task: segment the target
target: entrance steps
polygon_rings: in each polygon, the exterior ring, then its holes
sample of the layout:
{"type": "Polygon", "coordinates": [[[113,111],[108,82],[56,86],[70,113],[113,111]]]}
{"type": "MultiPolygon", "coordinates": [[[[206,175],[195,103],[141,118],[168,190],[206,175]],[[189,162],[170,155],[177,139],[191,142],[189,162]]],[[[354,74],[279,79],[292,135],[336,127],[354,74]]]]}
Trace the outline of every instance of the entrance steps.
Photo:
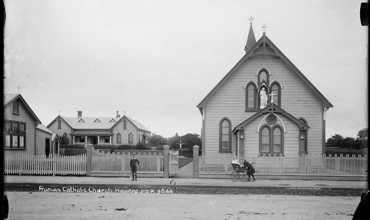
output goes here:
{"type": "Polygon", "coordinates": [[[176,175],[176,177],[181,178],[193,178],[193,162],[191,162],[186,165],[178,169],[178,171],[176,175]]]}

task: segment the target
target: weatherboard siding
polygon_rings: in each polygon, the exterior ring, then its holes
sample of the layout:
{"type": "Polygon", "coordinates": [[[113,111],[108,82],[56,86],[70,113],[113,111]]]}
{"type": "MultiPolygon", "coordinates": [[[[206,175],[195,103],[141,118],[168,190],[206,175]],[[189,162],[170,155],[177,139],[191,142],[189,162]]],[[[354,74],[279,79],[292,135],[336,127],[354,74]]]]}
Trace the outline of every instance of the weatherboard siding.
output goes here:
{"type": "Polygon", "coordinates": [[[128,120],[127,119],[123,119],[118,122],[118,123],[113,129],[114,138],[113,139],[113,144],[118,144],[117,141],[117,133],[120,133],[121,135],[121,144],[129,144],[128,141],[128,136],[131,131],[133,135],[133,145],[136,145],[139,141],[139,132],[137,128],[128,120]],[[123,129],[123,120],[126,120],[126,129],[123,129]]]}
{"type": "MultiPolygon", "coordinates": [[[[72,128],[62,119],[61,120],[61,129],[58,129],[58,118],[52,122],[47,128],[59,136],[63,136],[64,133],[66,133],[69,139],[71,139],[72,128]]],[[[72,144],[72,140],[70,140],[70,144],[71,142],[72,144]]]]}
{"type": "MultiPolygon", "coordinates": [[[[283,150],[284,156],[290,158],[294,157],[298,157],[298,150],[299,142],[298,140],[299,130],[296,125],[288,119],[281,115],[277,116],[282,120],[282,124],[279,120],[277,122],[282,128],[285,127],[283,142],[284,143],[283,150]]],[[[244,154],[246,158],[251,157],[259,157],[259,125],[261,121],[265,119],[264,114],[249,124],[248,126],[244,127],[245,136],[244,143],[245,148],[244,150],[245,154],[244,154]]]]}
{"type": "MultiPolygon", "coordinates": [[[[19,115],[14,115],[13,112],[13,102],[18,100],[16,98],[15,100],[7,104],[4,109],[4,118],[5,120],[9,120],[21,122],[25,122],[26,124],[26,143],[25,150],[21,150],[33,154],[35,154],[35,143],[36,129],[37,123],[34,119],[29,113],[26,109],[22,102],[19,102],[19,115]]],[[[18,150],[7,150],[7,154],[12,154],[13,151],[20,151],[18,150]]]]}
{"type": "MultiPolygon", "coordinates": [[[[322,106],[321,102],[301,79],[279,59],[269,56],[264,57],[254,57],[242,63],[239,67],[224,84],[219,87],[209,98],[204,107],[206,112],[204,125],[205,129],[205,163],[227,163],[231,161],[233,154],[229,153],[219,153],[219,123],[222,118],[226,117],[230,120],[233,127],[254,114],[256,112],[245,112],[245,87],[248,82],[252,81],[257,83],[257,74],[260,69],[265,68],[269,71],[270,77],[270,83],[274,81],[278,81],[282,87],[281,92],[281,107],[288,112],[297,118],[301,117],[305,118],[309,126],[308,135],[308,152],[311,154],[322,154],[322,106]]],[[[235,138],[231,138],[234,145],[235,138]]],[[[245,138],[254,138],[249,136],[245,138]]],[[[258,138],[258,134],[254,135],[258,138]]],[[[298,136],[293,137],[298,139],[298,136]]]]}

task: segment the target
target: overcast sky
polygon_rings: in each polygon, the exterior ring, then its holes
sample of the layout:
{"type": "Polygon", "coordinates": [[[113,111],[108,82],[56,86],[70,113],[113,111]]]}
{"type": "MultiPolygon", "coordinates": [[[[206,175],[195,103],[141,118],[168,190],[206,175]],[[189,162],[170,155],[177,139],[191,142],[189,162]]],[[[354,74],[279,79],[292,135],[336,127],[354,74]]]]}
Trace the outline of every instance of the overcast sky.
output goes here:
{"type": "Polygon", "coordinates": [[[58,115],[75,116],[78,109],[86,116],[114,116],[117,109],[147,126],[151,131],[166,136],[190,132],[201,133],[201,115],[196,106],[202,99],[222,78],[243,55],[249,27],[248,17],[254,16],[254,29],[257,39],[261,36],[263,23],[267,25],[266,34],[305,75],[335,106],[327,112],[327,137],[337,133],[347,136],[355,136],[359,130],[367,126],[367,28],[360,25],[359,11],[361,0],[327,1],[323,0],[305,1],[188,0],[119,1],[106,0],[6,0],[6,17],[5,49],[6,69],[5,92],[16,93],[19,85],[21,94],[45,125],[58,115]]]}

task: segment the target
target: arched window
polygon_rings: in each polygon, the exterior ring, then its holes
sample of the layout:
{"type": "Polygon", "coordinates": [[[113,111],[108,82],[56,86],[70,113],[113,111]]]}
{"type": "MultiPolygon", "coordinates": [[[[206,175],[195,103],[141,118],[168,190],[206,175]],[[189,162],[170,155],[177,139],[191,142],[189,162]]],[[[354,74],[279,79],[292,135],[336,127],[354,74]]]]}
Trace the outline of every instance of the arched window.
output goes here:
{"type": "Polygon", "coordinates": [[[267,126],[265,126],[261,128],[260,133],[260,152],[263,153],[269,153],[270,151],[270,128],[267,126]]]}
{"type": "Polygon", "coordinates": [[[271,97],[270,102],[275,104],[279,106],[281,106],[281,88],[278,82],[275,82],[271,84],[270,89],[271,93],[270,94],[271,97]]]}
{"type": "Polygon", "coordinates": [[[117,144],[121,144],[121,135],[122,134],[118,133],[116,135],[116,140],[117,144]]]}
{"type": "Polygon", "coordinates": [[[259,87],[263,85],[263,84],[268,85],[269,85],[269,75],[266,69],[263,69],[259,71],[258,76],[258,85],[259,87]]]}
{"type": "Polygon", "coordinates": [[[260,154],[263,155],[281,156],[283,155],[284,145],[284,139],[283,130],[279,125],[275,125],[272,129],[269,126],[265,125],[260,129],[259,133],[260,139],[260,154]]]}
{"type": "Polygon", "coordinates": [[[224,118],[220,121],[219,130],[219,141],[220,139],[219,147],[219,151],[222,153],[230,153],[231,151],[231,123],[229,119],[225,118],[224,118]]]}
{"type": "Polygon", "coordinates": [[[268,103],[268,91],[267,87],[263,86],[262,86],[259,91],[258,97],[259,109],[262,109],[266,107],[268,103]]]}
{"type": "Polygon", "coordinates": [[[133,144],[133,134],[130,132],[128,135],[128,142],[129,144],[133,144]]]}
{"type": "Polygon", "coordinates": [[[282,146],[283,148],[283,134],[282,130],[280,126],[275,126],[272,131],[272,152],[275,153],[282,153],[283,151],[282,146]]]}
{"type": "Polygon", "coordinates": [[[256,86],[253,82],[249,82],[247,85],[246,90],[246,111],[255,111],[256,109],[257,102],[256,98],[257,94],[257,90],[256,86]]]}

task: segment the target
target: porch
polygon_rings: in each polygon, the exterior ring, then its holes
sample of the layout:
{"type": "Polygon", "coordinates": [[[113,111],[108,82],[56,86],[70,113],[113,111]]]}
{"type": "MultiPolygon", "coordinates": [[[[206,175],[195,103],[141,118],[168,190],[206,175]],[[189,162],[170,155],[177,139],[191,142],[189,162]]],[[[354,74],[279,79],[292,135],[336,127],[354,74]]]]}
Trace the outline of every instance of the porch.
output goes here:
{"type": "Polygon", "coordinates": [[[91,145],[104,144],[113,144],[113,133],[109,131],[76,131],[71,134],[72,138],[72,144],[87,144],[91,145]]]}

